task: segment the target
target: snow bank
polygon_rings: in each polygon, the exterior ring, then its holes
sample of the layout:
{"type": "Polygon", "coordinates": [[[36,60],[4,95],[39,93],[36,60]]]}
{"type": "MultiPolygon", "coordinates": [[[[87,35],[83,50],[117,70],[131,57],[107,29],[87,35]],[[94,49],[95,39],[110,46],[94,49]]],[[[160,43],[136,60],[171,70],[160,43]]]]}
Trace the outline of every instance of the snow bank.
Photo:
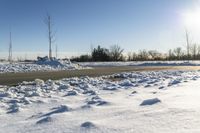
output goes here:
{"type": "Polygon", "coordinates": [[[65,70],[69,70],[82,69],[84,68],[76,64],[74,64],[68,61],[63,61],[55,60],[51,61],[47,60],[48,61],[38,61],[34,63],[30,64],[24,63],[14,63],[10,64],[8,63],[0,64],[0,73],[11,73],[24,72],[28,72],[45,71],[54,71],[65,70]]]}
{"type": "Polygon", "coordinates": [[[49,80],[45,81],[38,79],[34,81],[21,83],[17,86],[12,87],[0,86],[0,132],[12,133],[17,132],[24,133],[28,132],[33,133],[47,132],[51,133],[56,132],[66,132],[70,133],[77,132],[119,132],[141,132],[146,133],[163,132],[171,132],[175,133],[182,132],[199,132],[200,130],[199,123],[200,125],[200,105],[198,101],[200,101],[200,78],[200,71],[158,71],[156,72],[137,72],[114,74],[114,75],[91,78],[86,76],[79,78],[68,78],[55,81],[49,80]],[[113,78],[120,78],[122,80],[113,80],[113,78]]]}

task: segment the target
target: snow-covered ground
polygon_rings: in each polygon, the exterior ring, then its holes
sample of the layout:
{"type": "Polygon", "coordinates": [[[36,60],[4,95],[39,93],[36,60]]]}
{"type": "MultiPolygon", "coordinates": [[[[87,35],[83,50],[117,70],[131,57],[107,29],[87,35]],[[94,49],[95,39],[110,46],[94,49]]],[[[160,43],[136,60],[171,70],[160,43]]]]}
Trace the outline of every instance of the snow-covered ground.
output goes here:
{"type": "Polygon", "coordinates": [[[200,61],[158,61],[144,61],[134,62],[136,61],[128,62],[80,62],[72,63],[68,61],[49,61],[41,62],[39,61],[35,63],[22,63],[16,62],[11,64],[7,62],[0,62],[0,73],[9,73],[28,72],[47,71],[55,71],[66,70],[85,69],[90,69],[93,67],[109,67],[128,66],[170,66],[200,66],[200,61]]]}
{"type": "Polygon", "coordinates": [[[88,62],[78,63],[82,66],[87,67],[105,67],[122,66],[200,66],[200,61],[188,61],[190,62],[186,61],[132,61],[128,62],[88,62]]]}
{"type": "Polygon", "coordinates": [[[78,65],[79,64],[74,64],[70,62],[66,61],[46,61],[44,62],[28,63],[18,63],[16,62],[11,64],[9,63],[0,63],[0,73],[13,73],[24,72],[28,72],[45,71],[52,71],[67,70],[82,69],[84,68],[78,65]]]}
{"type": "Polygon", "coordinates": [[[159,71],[157,72],[137,72],[116,74],[109,76],[105,76],[93,78],[88,77],[76,78],[69,78],[56,81],[49,80],[44,82],[44,81],[37,79],[32,82],[24,82],[15,87],[0,86],[0,132],[3,133],[54,133],[76,133],[80,132],[103,133],[108,133],[115,132],[120,133],[124,132],[147,133],[189,133],[200,132],[200,88],[200,71],[159,71]]]}

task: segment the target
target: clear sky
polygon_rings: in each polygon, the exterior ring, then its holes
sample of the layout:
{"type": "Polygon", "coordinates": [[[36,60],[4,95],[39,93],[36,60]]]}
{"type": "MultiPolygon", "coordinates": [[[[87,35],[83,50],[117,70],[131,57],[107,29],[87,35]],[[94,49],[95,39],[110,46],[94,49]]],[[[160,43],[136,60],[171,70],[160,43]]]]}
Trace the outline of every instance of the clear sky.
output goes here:
{"type": "MultiPolygon", "coordinates": [[[[184,47],[185,39],[184,23],[182,17],[183,13],[198,7],[200,4],[199,0],[0,0],[0,57],[5,57],[8,51],[9,37],[9,27],[11,27],[13,40],[13,51],[19,54],[20,53],[29,57],[33,55],[41,55],[38,53],[48,52],[48,43],[46,26],[43,21],[47,12],[51,14],[53,19],[54,25],[53,29],[56,31],[56,42],[59,52],[65,53],[66,55],[90,52],[91,45],[95,46],[99,45],[109,48],[110,45],[114,44],[118,44],[125,49],[126,52],[131,51],[137,51],[140,49],[156,49],[163,52],[167,52],[168,49],[180,46],[184,47]]],[[[55,50],[55,43],[53,47],[55,50]]]]}

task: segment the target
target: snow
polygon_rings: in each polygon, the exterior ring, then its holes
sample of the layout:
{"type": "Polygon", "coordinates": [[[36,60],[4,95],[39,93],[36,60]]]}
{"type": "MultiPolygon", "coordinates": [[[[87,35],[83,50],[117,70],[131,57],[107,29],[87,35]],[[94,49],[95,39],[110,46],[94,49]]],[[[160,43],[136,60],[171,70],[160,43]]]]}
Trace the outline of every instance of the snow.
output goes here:
{"type": "Polygon", "coordinates": [[[92,78],[87,76],[79,78],[67,78],[55,81],[51,80],[44,81],[39,79],[31,82],[25,82],[21,83],[17,86],[10,87],[4,86],[0,86],[0,133],[13,133],[17,132],[24,133],[38,133],[45,132],[52,133],[56,132],[59,133],[63,132],[70,133],[95,132],[99,133],[106,132],[114,132],[118,133],[125,132],[150,133],[157,133],[155,132],[165,133],[196,132],[200,132],[200,103],[199,105],[200,97],[200,71],[182,71],[173,70],[169,71],[134,72],[116,74],[108,76],[96,77],[92,78]],[[120,80],[113,80],[113,78],[120,78],[120,80]]]}
{"type": "Polygon", "coordinates": [[[77,63],[80,65],[84,67],[107,67],[124,66],[200,66],[200,61],[188,61],[190,62],[186,61],[130,61],[122,62],[118,61],[120,62],[87,62],[77,63]]]}
{"type": "Polygon", "coordinates": [[[11,64],[7,62],[1,62],[0,65],[0,73],[17,73],[22,72],[20,73],[28,72],[47,71],[54,71],[67,70],[86,69],[90,69],[93,67],[106,67],[133,66],[139,67],[142,66],[200,66],[200,61],[157,61],[141,61],[123,62],[85,62],[71,63],[70,61],[56,60],[46,60],[44,61],[37,61],[33,63],[25,63],[15,62],[11,64]]]}
{"type": "Polygon", "coordinates": [[[78,65],[79,64],[74,64],[68,61],[54,60],[52,61],[38,61],[34,63],[19,63],[15,62],[11,64],[9,63],[1,63],[0,66],[0,73],[11,73],[28,72],[45,71],[54,71],[65,70],[69,70],[82,69],[84,68],[78,65]]]}

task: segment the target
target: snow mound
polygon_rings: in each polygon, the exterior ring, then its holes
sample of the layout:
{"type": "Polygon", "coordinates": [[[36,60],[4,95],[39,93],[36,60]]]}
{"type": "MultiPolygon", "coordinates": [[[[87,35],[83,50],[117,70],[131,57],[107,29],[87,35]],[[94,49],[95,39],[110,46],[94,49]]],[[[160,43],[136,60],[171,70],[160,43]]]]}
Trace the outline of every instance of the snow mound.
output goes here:
{"type": "Polygon", "coordinates": [[[14,63],[10,64],[8,63],[0,64],[0,73],[14,73],[25,72],[29,72],[46,71],[53,71],[70,70],[83,69],[85,68],[78,65],[79,64],[74,64],[69,61],[55,60],[46,60],[44,61],[37,61],[33,63],[14,63]]]}
{"type": "Polygon", "coordinates": [[[151,105],[156,104],[161,102],[161,100],[157,98],[152,98],[154,99],[148,99],[143,101],[140,105],[141,106],[151,105]]]}

